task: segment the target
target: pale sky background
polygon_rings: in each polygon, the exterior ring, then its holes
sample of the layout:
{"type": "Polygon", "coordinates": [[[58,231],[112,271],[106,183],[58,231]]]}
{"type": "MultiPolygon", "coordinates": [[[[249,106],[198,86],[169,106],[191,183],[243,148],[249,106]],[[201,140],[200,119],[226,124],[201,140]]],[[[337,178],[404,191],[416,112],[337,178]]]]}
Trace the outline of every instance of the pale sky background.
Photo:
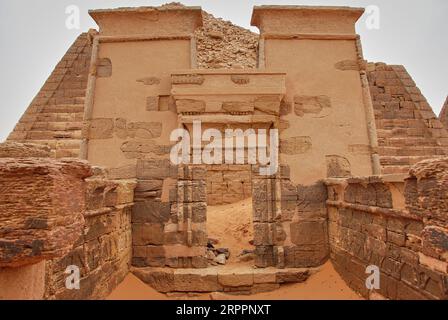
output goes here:
{"type": "MultiPolygon", "coordinates": [[[[362,38],[365,58],[370,61],[380,61],[392,64],[403,64],[417,83],[436,113],[438,114],[448,93],[448,0],[315,0],[288,1],[262,0],[183,0],[183,4],[201,6],[205,10],[217,17],[221,17],[243,27],[249,28],[253,5],[269,4],[312,5],[340,5],[366,7],[374,4],[380,8],[380,30],[369,30],[366,26],[367,14],[358,22],[357,29],[362,38]]],[[[170,1],[132,0],[37,0],[0,0],[0,142],[5,139],[38,91],[78,34],[96,25],[87,13],[88,9],[130,6],[156,6],[170,1]],[[80,30],[68,30],[65,26],[67,15],[64,10],[70,5],[78,5],[81,12],[81,23],[80,30]]]]}

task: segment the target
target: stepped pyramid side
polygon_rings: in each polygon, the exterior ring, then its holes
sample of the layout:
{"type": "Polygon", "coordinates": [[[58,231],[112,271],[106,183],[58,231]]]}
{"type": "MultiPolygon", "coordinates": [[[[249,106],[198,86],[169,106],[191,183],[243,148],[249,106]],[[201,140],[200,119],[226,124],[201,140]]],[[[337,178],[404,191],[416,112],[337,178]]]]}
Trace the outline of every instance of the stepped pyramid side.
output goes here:
{"type": "Polygon", "coordinates": [[[58,64],[37,95],[33,100],[6,141],[25,142],[46,145],[51,148],[52,157],[78,157],[80,152],[81,134],[83,123],[84,105],[91,54],[91,46],[87,33],[83,33],[76,40],[58,64]]]}
{"type": "Polygon", "coordinates": [[[447,98],[442,108],[439,116],[439,120],[443,123],[446,129],[448,129],[448,95],[447,98]]]}
{"type": "Polygon", "coordinates": [[[395,173],[407,173],[411,165],[423,160],[448,155],[448,133],[437,117],[409,74],[403,66],[395,65],[387,65],[383,63],[369,63],[368,68],[368,74],[375,115],[378,137],[380,159],[384,174],[395,173]]]}

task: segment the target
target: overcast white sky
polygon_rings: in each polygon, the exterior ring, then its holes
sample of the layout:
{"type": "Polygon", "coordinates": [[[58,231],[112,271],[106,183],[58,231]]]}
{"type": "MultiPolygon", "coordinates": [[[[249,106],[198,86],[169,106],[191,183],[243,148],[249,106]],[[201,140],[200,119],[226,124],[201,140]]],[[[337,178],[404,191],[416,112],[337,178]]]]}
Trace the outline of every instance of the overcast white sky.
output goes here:
{"type": "MultiPolygon", "coordinates": [[[[404,64],[438,115],[448,93],[448,25],[447,21],[448,9],[448,0],[316,0],[285,1],[265,0],[183,0],[185,5],[197,5],[216,16],[223,18],[241,26],[249,28],[253,5],[270,4],[313,5],[341,5],[367,7],[374,4],[380,8],[380,30],[369,30],[366,26],[366,15],[358,24],[358,32],[362,38],[365,58],[371,61],[382,61],[391,64],[404,64]]],[[[0,0],[0,94],[0,141],[5,139],[62,56],[80,32],[96,26],[87,13],[88,9],[130,6],[156,6],[170,1],[134,0],[45,0],[34,1],[28,0],[0,0]],[[81,12],[81,24],[79,30],[68,30],[65,25],[67,17],[65,10],[68,5],[78,5],[81,12]]]]}

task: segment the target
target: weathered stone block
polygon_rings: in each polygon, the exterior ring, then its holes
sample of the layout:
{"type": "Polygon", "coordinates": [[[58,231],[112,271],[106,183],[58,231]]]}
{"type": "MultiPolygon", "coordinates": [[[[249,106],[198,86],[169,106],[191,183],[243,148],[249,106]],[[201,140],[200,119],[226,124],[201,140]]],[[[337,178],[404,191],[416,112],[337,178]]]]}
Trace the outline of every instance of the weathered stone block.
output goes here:
{"type": "Polygon", "coordinates": [[[335,68],[342,71],[359,71],[360,68],[359,65],[358,61],[354,60],[344,60],[335,64],[335,68]]]}
{"type": "Polygon", "coordinates": [[[326,155],[327,171],[327,177],[347,177],[351,176],[351,165],[347,158],[341,156],[335,155],[328,155],[327,157],[326,155]]]}
{"type": "Polygon", "coordinates": [[[280,106],[280,102],[279,97],[275,96],[263,96],[255,99],[254,104],[254,109],[264,112],[268,114],[279,115],[280,106]]]}
{"type": "Polygon", "coordinates": [[[230,101],[226,102],[222,102],[222,109],[225,111],[232,113],[248,112],[252,112],[254,110],[254,106],[253,103],[244,101],[230,101]]]}
{"type": "Polygon", "coordinates": [[[204,101],[188,99],[179,99],[181,100],[176,100],[177,112],[180,113],[191,113],[189,112],[200,113],[205,112],[205,110],[206,106],[204,101]]]}
{"type": "Polygon", "coordinates": [[[225,287],[235,287],[252,286],[254,282],[254,277],[253,273],[249,273],[245,274],[239,273],[237,274],[229,272],[230,273],[224,273],[220,272],[218,275],[218,283],[225,287]]]}
{"type": "Polygon", "coordinates": [[[192,204],[192,222],[195,223],[201,223],[206,222],[207,210],[207,203],[205,202],[196,202],[192,204]]]}
{"type": "Polygon", "coordinates": [[[132,219],[133,223],[165,223],[169,221],[171,213],[171,208],[170,203],[165,203],[158,200],[154,200],[152,201],[139,201],[134,204],[132,211],[132,219]]]}
{"type": "Polygon", "coordinates": [[[326,236],[327,232],[326,221],[303,221],[291,223],[290,228],[291,242],[297,245],[307,245],[311,244],[316,245],[318,244],[323,245],[326,243],[327,238],[326,236]]]}
{"type": "Polygon", "coordinates": [[[291,246],[284,246],[285,260],[285,267],[292,267],[296,268],[309,267],[316,267],[321,265],[328,259],[329,253],[328,247],[325,243],[324,245],[313,245],[291,246]]]}
{"type": "Polygon", "coordinates": [[[434,226],[428,226],[423,229],[422,235],[422,239],[423,253],[427,255],[444,261],[448,261],[448,230],[440,227],[434,226]]]}
{"type": "Polygon", "coordinates": [[[257,246],[264,246],[273,245],[273,225],[270,223],[254,223],[254,245],[257,246]]]}
{"type": "Polygon", "coordinates": [[[302,271],[295,271],[277,272],[276,277],[276,282],[279,283],[299,283],[303,282],[307,280],[310,274],[308,270],[304,270],[302,271]]]}
{"type": "Polygon", "coordinates": [[[197,274],[183,274],[181,270],[177,270],[174,281],[174,291],[200,292],[207,292],[222,291],[222,286],[218,282],[218,277],[217,273],[212,271],[202,270],[197,274]]]}
{"type": "Polygon", "coordinates": [[[302,154],[306,153],[311,150],[312,146],[312,142],[311,137],[305,136],[301,137],[293,137],[285,139],[281,139],[280,142],[280,153],[283,153],[289,155],[293,155],[302,154]]]}
{"type": "Polygon", "coordinates": [[[169,271],[154,269],[156,270],[134,269],[133,272],[136,276],[144,282],[148,284],[156,290],[163,293],[175,291],[174,276],[174,270],[167,270],[169,271]]]}
{"type": "Polygon", "coordinates": [[[127,124],[127,131],[128,137],[133,138],[149,139],[158,138],[161,136],[162,130],[162,123],[158,122],[132,122],[127,124]]]}
{"type": "Polygon", "coordinates": [[[327,108],[331,108],[331,101],[329,97],[325,96],[302,96],[298,95],[294,97],[294,111],[297,116],[304,116],[304,114],[318,114],[327,108]]]}
{"type": "Polygon", "coordinates": [[[134,223],[132,226],[132,237],[134,245],[160,245],[164,244],[164,238],[163,225],[156,223],[150,223],[140,224],[134,223]]]}
{"type": "Polygon", "coordinates": [[[114,120],[112,119],[93,119],[89,121],[89,126],[88,130],[90,139],[109,139],[113,137],[114,127],[114,120]]]}
{"type": "Polygon", "coordinates": [[[154,179],[155,180],[163,180],[170,177],[175,178],[177,177],[177,167],[172,165],[169,159],[157,160],[159,159],[153,159],[149,160],[137,160],[137,176],[139,179],[150,180],[154,179]]]}
{"type": "Polygon", "coordinates": [[[256,246],[255,253],[255,266],[262,268],[263,268],[276,265],[275,264],[273,246],[256,246]]]}
{"type": "Polygon", "coordinates": [[[146,254],[145,259],[147,266],[154,267],[160,267],[165,265],[165,248],[162,246],[147,246],[146,249],[146,254]]]}
{"type": "Polygon", "coordinates": [[[101,58],[97,63],[96,72],[97,70],[96,76],[102,78],[107,77],[111,77],[112,75],[112,63],[110,59],[108,58],[101,58]]]}

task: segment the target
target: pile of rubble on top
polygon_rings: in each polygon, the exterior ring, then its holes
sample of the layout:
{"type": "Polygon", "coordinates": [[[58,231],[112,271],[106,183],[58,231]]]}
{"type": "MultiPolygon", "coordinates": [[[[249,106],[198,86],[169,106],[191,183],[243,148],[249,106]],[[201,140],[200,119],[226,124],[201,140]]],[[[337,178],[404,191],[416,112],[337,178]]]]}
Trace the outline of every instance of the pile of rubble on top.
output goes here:
{"type": "Polygon", "coordinates": [[[196,31],[198,68],[205,68],[213,69],[222,68],[256,68],[257,64],[258,35],[246,29],[234,25],[230,22],[219,19],[210,14],[203,12],[203,27],[196,31]]]}
{"type": "MultiPolygon", "coordinates": [[[[209,69],[234,68],[232,69],[247,68],[257,68],[258,42],[259,35],[239,26],[233,24],[220,18],[216,18],[203,10],[203,27],[197,30],[195,33],[197,44],[197,58],[198,68],[209,69]]],[[[162,7],[174,7],[185,6],[180,3],[174,2],[163,5],[162,7]]]]}

